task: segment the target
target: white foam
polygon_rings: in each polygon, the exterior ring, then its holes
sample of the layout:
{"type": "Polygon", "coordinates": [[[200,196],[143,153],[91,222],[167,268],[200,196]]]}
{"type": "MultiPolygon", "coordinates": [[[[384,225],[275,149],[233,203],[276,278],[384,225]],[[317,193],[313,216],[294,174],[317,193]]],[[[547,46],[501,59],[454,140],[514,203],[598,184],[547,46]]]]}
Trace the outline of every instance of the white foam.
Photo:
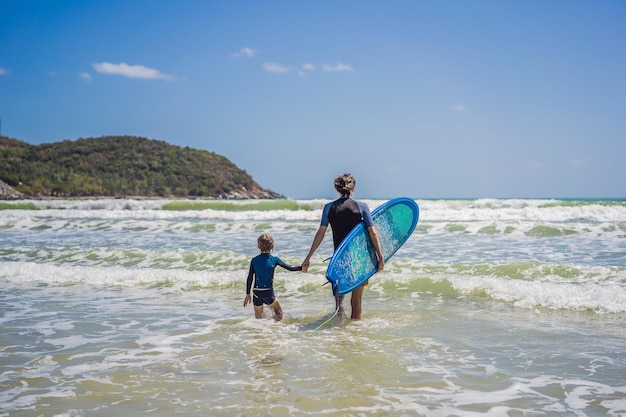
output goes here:
{"type": "Polygon", "coordinates": [[[494,299],[513,303],[517,306],[524,308],[541,307],[553,309],[589,310],[605,313],[626,313],[626,289],[617,284],[577,283],[517,280],[487,276],[482,277],[450,276],[449,279],[454,287],[464,293],[469,293],[479,291],[484,291],[494,299]]]}
{"type": "MultiPolygon", "coordinates": [[[[60,286],[75,285],[86,285],[100,287],[123,287],[130,288],[158,286],[163,286],[175,290],[191,288],[204,288],[214,286],[230,286],[234,283],[244,288],[247,275],[247,265],[230,267],[230,261],[225,261],[226,270],[222,267],[216,267],[199,271],[191,271],[181,268],[177,269],[175,264],[168,263],[168,269],[144,268],[128,268],[117,266],[107,266],[103,267],[93,266],[59,265],[54,264],[26,262],[0,262],[0,279],[17,285],[42,283],[60,286]]],[[[294,291],[298,288],[309,285],[320,285],[325,282],[324,278],[314,274],[304,274],[297,272],[289,272],[277,271],[275,277],[276,284],[286,285],[288,291],[294,291]]],[[[61,328],[64,322],[47,322],[39,327],[49,333],[61,328]]]]}
{"type": "Polygon", "coordinates": [[[418,200],[420,208],[420,216],[422,220],[450,222],[493,221],[499,222],[514,221],[549,222],[569,222],[576,221],[599,222],[626,222],[626,205],[605,205],[597,203],[570,206],[566,205],[559,205],[558,201],[534,200],[502,200],[485,199],[481,200],[440,200],[436,201],[428,200],[418,200]]]}
{"type": "MultiPolygon", "coordinates": [[[[296,200],[297,204],[310,206],[310,210],[272,210],[264,211],[190,210],[176,211],[160,210],[163,205],[176,200],[110,200],[67,200],[35,201],[40,210],[3,210],[0,227],[12,232],[22,232],[61,231],[65,233],[85,231],[137,231],[141,233],[187,233],[194,230],[201,232],[229,232],[253,230],[260,226],[278,231],[289,231],[292,226],[315,229],[319,223],[322,207],[328,200],[296,200]]],[[[437,235],[468,233],[478,235],[485,233],[509,234],[522,237],[527,233],[535,233],[536,226],[544,226],[564,235],[572,233],[611,238],[624,237],[626,220],[626,205],[614,204],[587,203],[578,205],[564,205],[557,201],[535,200],[486,200],[418,200],[420,207],[420,220],[418,232],[437,235]]],[[[386,200],[366,200],[372,210],[386,200]]],[[[244,204],[257,201],[246,200],[229,204],[244,204]]]]}

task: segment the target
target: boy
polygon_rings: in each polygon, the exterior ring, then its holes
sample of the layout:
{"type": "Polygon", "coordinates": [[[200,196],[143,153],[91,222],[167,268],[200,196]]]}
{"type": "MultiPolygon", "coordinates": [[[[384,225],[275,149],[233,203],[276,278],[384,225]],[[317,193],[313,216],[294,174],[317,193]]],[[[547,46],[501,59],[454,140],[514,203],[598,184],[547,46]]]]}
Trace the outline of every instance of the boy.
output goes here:
{"type": "Polygon", "coordinates": [[[247,279],[246,294],[243,304],[245,308],[251,300],[251,291],[254,281],[254,286],[252,294],[254,297],[253,301],[255,317],[258,319],[262,317],[263,309],[263,305],[266,304],[274,310],[274,319],[279,322],[283,316],[281,307],[276,298],[273,287],[274,270],[277,265],[282,267],[290,271],[302,271],[302,266],[292,266],[285,263],[279,258],[270,254],[274,247],[274,242],[272,237],[268,234],[262,234],[257,241],[258,247],[261,253],[252,259],[250,263],[250,267],[247,279]]]}

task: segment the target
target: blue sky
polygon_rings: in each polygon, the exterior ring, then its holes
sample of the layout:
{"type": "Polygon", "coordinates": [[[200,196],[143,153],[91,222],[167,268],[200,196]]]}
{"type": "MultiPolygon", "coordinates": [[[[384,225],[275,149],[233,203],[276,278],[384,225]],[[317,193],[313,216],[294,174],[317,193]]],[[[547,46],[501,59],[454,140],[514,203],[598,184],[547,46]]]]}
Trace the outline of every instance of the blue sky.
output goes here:
{"type": "Polygon", "coordinates": [[[2,134],[34,144],[106,135],[135,135],[219,153],[247,171],[259,184],[292,198],[334,198],[332,179],[345,171],[357,177],[356,198],[389,198],[402,195],[417,198],[473,198],[626,197],[626,2],[621,0],[477,1],[350,1],[161,1],[157,0],[99,1],[2,1],[0,16],[0,114],[2,134]]]}

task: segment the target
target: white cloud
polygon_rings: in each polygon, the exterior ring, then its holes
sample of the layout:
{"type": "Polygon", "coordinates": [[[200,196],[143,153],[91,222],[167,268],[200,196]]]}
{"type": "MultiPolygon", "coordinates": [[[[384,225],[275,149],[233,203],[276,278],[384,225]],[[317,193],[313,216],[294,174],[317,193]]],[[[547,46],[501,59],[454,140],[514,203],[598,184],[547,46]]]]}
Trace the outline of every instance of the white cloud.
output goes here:
{"type": "Polygon", "coordinates": [[[0,67],[0,76],[4,75],[8,75],[9,73],[10,72],[6,69],[2,67],[0,67]]]}
{"type": "Polygon", "coordinates": [[[238,57],[253,57],[257,55],[258,51],[251,48],[245,47],[246,48],[242,48],[239,52],[233,53],[233,56],[238,57]]]}
{"type": "Polygon", "coordinates": [[[88,82],[92,81],[92,76],[90,73],[84,72],[82,72],[78,74],[79,77],[85,81],[88,82]]]}
{"type": "Polygon", "coordinates": [[[285,73],[289,71],[289,69],[278,64],[269,62],[267,62],[262,65],[263,69],[268,72],[275,73],[285,73]]]}
{"type": "Polygon", "coordinates": [[[456,105],[452,107],[452,110],[459,111],[464,111],[466,110],[465,106],[461,105],[456,105]]]}
{"type": "Polygon", "coordinates": [[[302,65],[300,71],[299,69],[298,73],[300,77],[305,77],[307,76],[307,72],[310,72],[315,70],[315,66],[314,65],[309,63],[306,63],[302,65]]]}
{"type": "Polygon", "coordinates": [[[131,78],[150,79],[165,79],[170,80],[172,77],[157,70],[140,65],[129,65],[125,63],[115,64],[105,62],[101,63],[96,63],[91,65],[97,72],[106,74],[121,75],[131,78]]]}
{"type": "Polygon", "coordinates": [[[333,66],[328,64],[324,64],[323,69],[323,71],[328,72],[354,72],[354,69],[349,65],[339,63],[333,66]]]}

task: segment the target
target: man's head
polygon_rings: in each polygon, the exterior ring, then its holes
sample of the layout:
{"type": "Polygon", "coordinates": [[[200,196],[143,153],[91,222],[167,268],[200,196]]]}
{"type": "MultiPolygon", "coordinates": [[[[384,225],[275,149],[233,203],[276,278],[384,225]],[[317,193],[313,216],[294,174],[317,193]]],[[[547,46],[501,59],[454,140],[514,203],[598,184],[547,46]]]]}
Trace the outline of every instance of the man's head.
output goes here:
{"type": "Polygon", "coordinates": [[[337,192],[343,196],[351,196],[355,188],[356,182],[353,176],[348,173],[346,173],[341,176],[337,177],[334,182],[334,185],[337,192]]]}

